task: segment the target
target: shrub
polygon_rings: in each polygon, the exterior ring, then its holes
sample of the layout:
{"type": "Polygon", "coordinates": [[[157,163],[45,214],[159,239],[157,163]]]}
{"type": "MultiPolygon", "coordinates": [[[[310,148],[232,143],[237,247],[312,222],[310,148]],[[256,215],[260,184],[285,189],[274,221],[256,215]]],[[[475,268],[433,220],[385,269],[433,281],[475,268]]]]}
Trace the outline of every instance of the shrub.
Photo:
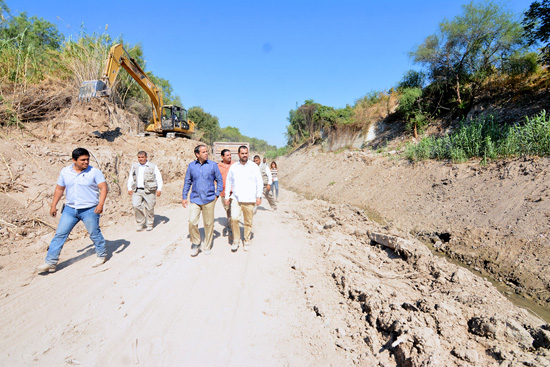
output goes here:
{"type": "Polygon", "coordinates": [[[449,159],[456,162],[461,162],[474,157],[483,158],[484,163],[487,159],[493,159],[504,157],[527,155],[550,156],[550,119],[544,110],[537,115],[526,119],[525,124],[511,125],[500,123],[491,115],[481,117],[475,120],[463,121],[453,133],[441,138],[425,137],[417,145],[410,143],[406,146],[405,155],[408,159],[414,160],[433,159],[449,159]]]}

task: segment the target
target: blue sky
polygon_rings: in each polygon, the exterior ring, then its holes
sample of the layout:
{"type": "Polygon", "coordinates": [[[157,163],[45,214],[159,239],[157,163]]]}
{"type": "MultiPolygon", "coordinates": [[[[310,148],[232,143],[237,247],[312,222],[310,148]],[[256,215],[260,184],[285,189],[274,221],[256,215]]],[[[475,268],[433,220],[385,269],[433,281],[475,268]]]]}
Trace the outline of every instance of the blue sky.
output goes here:
{"type": "MultiPolygon", "coordinates": [[[[5,0],[13,14],[25,11],[54,23],[66,36],[77,35],[82,24],[88,33],[103,33],[107,24],[109,34],[114,38],[122,35],[126,43],[142,43],[146,58],[146,69],[170,81],[186,108],[198,106],[219,118],[221,127],[237,126],[243,134],[263,139],[279,147],[285,145],[288,112],[308,99],[334,107],[350,105],[370,91],[389,89],[396,84],[407,70],[418,67],[411,63],[406,54],[436,30],[443,18],[451,19],[462,11],[460,6],[470,2],[461,0],[325,1],[139,1],[104,0],[82,1],[5,0]]],[[[529,7],[531,0],[504,1],[507,8],[518,15],[529,7]]]]}

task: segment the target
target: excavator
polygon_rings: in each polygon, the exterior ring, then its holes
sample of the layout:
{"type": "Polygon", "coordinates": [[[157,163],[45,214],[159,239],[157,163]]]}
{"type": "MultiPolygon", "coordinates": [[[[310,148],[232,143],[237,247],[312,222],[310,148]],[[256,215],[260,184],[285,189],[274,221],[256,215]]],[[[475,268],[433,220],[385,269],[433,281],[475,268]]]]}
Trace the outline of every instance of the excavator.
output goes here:
{"type": "Polygon", "coordinates": [[[186,110],[180,106],[172,105],[163,105],[161,92],[158,87],[154,84],[143,70],[124,48],[122,44],[115,44],[111,48],[107,57],[104,71],[100,80],[96,80],[84,81],[80,89],[78,99],[88,101],[92,98],[108,97],[118,75],[121,65],[130,75],[145,91],[151,99],[152,107],[152,117],[149,123],[144,127],[145,133],[155,133],[162,136],[174,137],[177,135],[182,135],[186,137],[191,137],[195,131],[195,123],[188,119],[186,110]]]}

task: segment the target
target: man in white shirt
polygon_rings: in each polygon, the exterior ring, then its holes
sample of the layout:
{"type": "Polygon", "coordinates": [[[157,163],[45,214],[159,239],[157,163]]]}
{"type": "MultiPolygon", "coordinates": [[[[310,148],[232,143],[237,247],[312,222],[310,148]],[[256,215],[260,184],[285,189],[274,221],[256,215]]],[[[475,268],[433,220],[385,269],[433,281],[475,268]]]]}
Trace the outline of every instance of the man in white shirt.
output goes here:
{"type": "Polygon", "coordinates": [[[142,231],[145,227],[147,231],[152,231],[154,224],[154,207],[156,203],[156,197],[160,197],[163,184],[162,176],[157,166],[153,163],[148,161],[147,154],[144,150],[137,153],[138,163],[134,163],[131,168],[128,180],[128,194],[132,196],[132,200],[137,226],[136,231],[142,231]]]}
{"type": "Polygon", "coordinates": [[[254,205],[261,205],[263,184],[262,178],[256,164],[248,160],[249,154],[247,146],[240,146],[238,150],[239,161],[230,167],[227,176],[225,190],[225,204],[229,205],[231,197],[231,225],[233,236],[233,240],[231,249],[233,252],[237,251],[240,243],[240,232],[239,221],[242,211],[244,222],[244,235],[243,250],[248,251],[251,239],[254,205]]]}

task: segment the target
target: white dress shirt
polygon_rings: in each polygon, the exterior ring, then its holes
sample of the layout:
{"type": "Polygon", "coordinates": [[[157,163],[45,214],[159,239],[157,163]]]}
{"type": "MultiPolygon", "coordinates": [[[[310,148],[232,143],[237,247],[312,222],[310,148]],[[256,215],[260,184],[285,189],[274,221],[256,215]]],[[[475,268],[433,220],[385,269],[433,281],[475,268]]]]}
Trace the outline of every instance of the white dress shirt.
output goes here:
{"type": "Polygon", "coordinates": [[[257,165],[250,160],[244,165],[239,161],[230,167],[227,175],[225,191],[225,198],[227,199],[231,198],[243,203],[255,203],[257,198],[262,198],[263,187],[263,183],[261,175],[257,165]]]}

